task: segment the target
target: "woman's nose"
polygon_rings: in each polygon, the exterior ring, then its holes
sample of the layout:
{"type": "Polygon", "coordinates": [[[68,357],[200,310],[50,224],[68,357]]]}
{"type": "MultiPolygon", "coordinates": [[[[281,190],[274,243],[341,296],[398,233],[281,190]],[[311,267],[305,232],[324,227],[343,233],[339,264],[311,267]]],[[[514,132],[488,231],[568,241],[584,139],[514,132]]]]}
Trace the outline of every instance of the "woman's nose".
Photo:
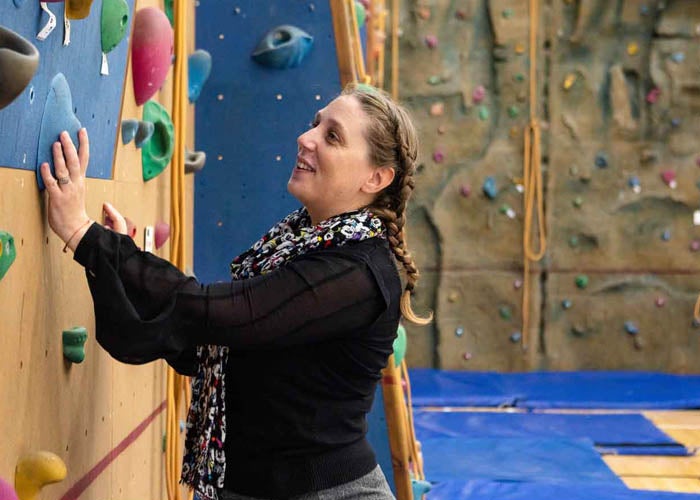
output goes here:
{"type": "Polygon", "coordinates": [[[299,147],[305,149],[310,150],[314,149],[315,143],[313,135],[314,129],[310,129],[303,133],[297,138],[297,142],[299,147]]]}

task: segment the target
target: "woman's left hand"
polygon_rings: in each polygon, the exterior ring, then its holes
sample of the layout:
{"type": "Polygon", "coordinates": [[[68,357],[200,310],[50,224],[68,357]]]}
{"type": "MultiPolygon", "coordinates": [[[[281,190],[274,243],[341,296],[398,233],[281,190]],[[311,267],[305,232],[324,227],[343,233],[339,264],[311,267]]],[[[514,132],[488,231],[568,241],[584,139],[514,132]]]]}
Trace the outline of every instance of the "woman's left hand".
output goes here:
{"type": "Polygon", "coordinates": [[[78,132],[79,142],[79,150],[77,151],[68,133],[64,131],[59,136],[61,142],[55,142],[52,147],[56,178],[51,173],[48,163],[43,163],[40,168],[48,197],[48,219],[51,229],[65,242],[69,243],[69,247],[74,250],[88,227],[90,219],[87,215],[85,203],[85,176],[89,159],[89,143],[87,131],[83,128],[78,132]]]}

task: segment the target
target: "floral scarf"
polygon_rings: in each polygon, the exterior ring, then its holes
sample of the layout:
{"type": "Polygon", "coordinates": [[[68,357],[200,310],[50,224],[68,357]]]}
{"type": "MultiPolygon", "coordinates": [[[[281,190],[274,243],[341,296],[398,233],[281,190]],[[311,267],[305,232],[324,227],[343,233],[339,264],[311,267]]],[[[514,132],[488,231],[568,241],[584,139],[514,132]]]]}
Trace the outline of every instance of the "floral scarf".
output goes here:
{"type": "MultiPolygon", "coordinates": [[[[225,409],[225,374],[228,355],[228,347],[213,345],[197,347],[198,372],[192,383],[192,399],[187,421],[187,431],[181,481],[191,486],[203,500],[217,500],[217,492],[224,487],[225,467],[225,457],[224,446],[226,430],[225,409]]],[[[291,213],[273,227],[249,249],[234,259],[230,265],[233,280],[244,279],[264,274],[284,265],[299,256],[314,250],[340,246],[374,237],[385,237],[385,229],[380,219],[365,209],[338,215],[313,226],[306,208],[301,208],[291,213]]]]}

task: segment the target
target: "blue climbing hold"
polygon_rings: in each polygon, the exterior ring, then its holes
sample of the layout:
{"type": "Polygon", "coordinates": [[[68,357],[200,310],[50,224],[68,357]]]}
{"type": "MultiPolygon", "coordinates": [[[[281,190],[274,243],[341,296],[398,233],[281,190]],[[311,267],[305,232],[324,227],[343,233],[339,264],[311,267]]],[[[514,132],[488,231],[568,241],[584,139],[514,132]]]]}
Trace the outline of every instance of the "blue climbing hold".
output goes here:
{"type": "Polygon", "coordinates": [[[600,168],[606,168],[608,165],[608,160],[607,155],[603,152],[598,152],[595,158],[595,165],[600,168]]]}
{"type": "Polygon", "coordinates": [[[510,338],[511,342],[516,343],[520,341],[522,337],[522,335],[520,331],[516,331],[510,335],[510,338]]]}
{"type": "Polygon", "coordinates": [[[676,117],[671,119],[671,123],[672,127],[676,128],[680,126],[682,124],[682,120],[679,118],[676,117]]]}
{"type": "Polygon", "coordinates": [[[570,309],[572,306],[572,301],[568,299],[564,299],[561,304],[562,308],[566,310],[570,309]]]}
{"type": "Polygon", "coordinates": [[[190,103],[195,102],[199,97],[203,87],[211,73],[212,61],[211,55],[206,50],[198,49],[188,57],[188,96],[190,103]]]}
{"type": "Polygon", "coordinates": [[[684,52],[679,51],[675,52],[674,52],[670,55],[670,59],[674,62],[679,64],[685,61],[685,56],[684,52]]]}
{"type": "Polygon", "coordinates": [[[671,234],[670,230],[667,229],[662,232],[661,239],[664,241],[669,241],[671,238],[671,234]]]}
{"type": "Polygon", "coordinates": [[[424,480],[420,480],[412,479],[412,491],[413,495],[412,498],[417,499],[422,499],[423,495],[430,491],[432,486],[430,482],[424,480]]]}
{"type": "Polygon", "coordinates": [[[625,331],[629,334],[632,335],[637,335],[639,332],[639,330],[635,323],[631,321],[626,321],[624,324],[625,331]]]}
{"type": "Polygon", "coordinates": [[[81,127],[81,123],[74,114],[71,91],[65,77],[62,73],[58,73],[52,79],[47,96],[41,121],[38,145],[36,173],[39,189],[44,191],[45,187],[40,172],[40,165],[48,161],[52,172],[55,176],[55,171],[53,163],[52,146],[59,138],[59,133],[67,130],[77,148],[79,144],[77,134],[81,127]]]}
{"type": "Polygon", "coordinates": [[[458,338],[459,337],[463,336],[464,332],[464,328],[460,326],[455,329],[455,334],[458,338]]]}
{"type": "Polygon", "coordinates": [[[313,37],[304,31],[294,26],[288,25],[283,25],[275,28],[266,34],[264,38],[260,41],[251,57],[258,63],[264,66],[279,69],[285,69],[299,66],[313,46],[313,37]]]}
{"type": "Polygon", "coordinates": [[[123,119],[121,124],[122,143],[125,145],[132,141],[135,137],[139,124],[138,120],[134,119],[123,119]]]}
{"type": "Polygon", "coordinates": [[[633,176],[628,179],[628,184],[630,188],[640,187],[640,181],[638,177],[637,176],[633,176]]]}
{"type": "Polygon", "coordinates": [[[498,190],[494,176],[488,176],[485,180],[482,187],[483,193],[490,199],[495,199],[498,194],[498,190]]]}
{"type": "Polygon", "coordinates": [[[146,143],[150,140],[153,135],[155,128],[154,123],[147,121],[139,121],[137,130],[135,136],[135,144],[136,148],[140,148],[146,143]]]}

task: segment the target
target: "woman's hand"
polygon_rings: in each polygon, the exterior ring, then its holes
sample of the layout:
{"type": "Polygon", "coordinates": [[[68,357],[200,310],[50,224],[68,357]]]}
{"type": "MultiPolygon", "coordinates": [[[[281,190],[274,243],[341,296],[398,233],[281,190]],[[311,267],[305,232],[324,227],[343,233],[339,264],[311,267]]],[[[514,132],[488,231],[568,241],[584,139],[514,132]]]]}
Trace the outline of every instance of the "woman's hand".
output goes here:
{"type": "Polygon", "coordinates": [[[87,215],[85,203],[85,176],[89,159],[89,143],[87,131],[83,128],[79,132],[79,150],[77,151],[68,133],[64,131],[59,136],[60,141],[53,144],[53,155],[56,178],[52,175],[48,163],[43,163],[40,168],[48,197],[48,220],[51,228],[73,251],[88,228],[90,220],[87,215]]]}
{"type": "Polygon", "coordinates": [[[105,202],[103,205],[103,212],[105,216],[104,226],[120,234],[129,234],[127,221],[116,208],[109,203],[105,202]]]}

